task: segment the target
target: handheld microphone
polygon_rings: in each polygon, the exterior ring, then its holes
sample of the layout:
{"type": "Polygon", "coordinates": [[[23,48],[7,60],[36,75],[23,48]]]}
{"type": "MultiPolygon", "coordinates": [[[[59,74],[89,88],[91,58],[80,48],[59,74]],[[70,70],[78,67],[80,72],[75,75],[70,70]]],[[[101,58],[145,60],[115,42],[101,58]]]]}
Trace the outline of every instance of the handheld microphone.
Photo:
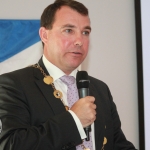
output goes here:
{"type": "MultiPolygon", "coordinates": [[[[79,71],[77,72],[76,81],[79,94],[79,98],[83,98],[84,97],[89,96],[89,86],[90,80],[88,79],[88,75],[86,71],[79,71]]],[[[89,141],[90,139],[90,138],[89,132],[91,132],[91,126],[88,126],[84,128],[84,130],[87,136],[86,141],[89,141]]]]}

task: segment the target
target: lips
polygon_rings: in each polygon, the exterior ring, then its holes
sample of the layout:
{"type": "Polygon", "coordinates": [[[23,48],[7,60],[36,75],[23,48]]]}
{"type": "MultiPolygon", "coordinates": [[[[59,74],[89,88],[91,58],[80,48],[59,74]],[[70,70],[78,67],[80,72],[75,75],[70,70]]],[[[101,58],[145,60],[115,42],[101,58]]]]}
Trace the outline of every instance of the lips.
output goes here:
{"type": "Polygon", "coordinates": [[[79,57],[81,57],[83,54],[80,52],[71,52],[72,56],[79,57]]]}
{"type": "Polygon", "coordinates": [[[72,52],[75,54],[81,54],[83,53],[77,52],[72,52]]]}

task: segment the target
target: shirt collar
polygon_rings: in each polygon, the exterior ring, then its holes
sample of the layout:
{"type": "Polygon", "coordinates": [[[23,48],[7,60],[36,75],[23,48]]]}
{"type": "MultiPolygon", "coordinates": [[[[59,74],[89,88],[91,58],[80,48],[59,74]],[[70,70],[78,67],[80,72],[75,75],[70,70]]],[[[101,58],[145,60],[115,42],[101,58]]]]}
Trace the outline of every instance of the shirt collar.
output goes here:
{"type": "MultiPolygon", "coordinates": [[[[62,70],[57,67],[47,60],[47,58],[43,55],[42,59],[45,66],[47,70],[51,77],[52,76],[54,80],[54,81],[65,75],[66,75],[62,70]]],[[[73,70],[69,76],[74,76],[76,78],[77,69],[74,70],[74,72],[73,70]]]]}

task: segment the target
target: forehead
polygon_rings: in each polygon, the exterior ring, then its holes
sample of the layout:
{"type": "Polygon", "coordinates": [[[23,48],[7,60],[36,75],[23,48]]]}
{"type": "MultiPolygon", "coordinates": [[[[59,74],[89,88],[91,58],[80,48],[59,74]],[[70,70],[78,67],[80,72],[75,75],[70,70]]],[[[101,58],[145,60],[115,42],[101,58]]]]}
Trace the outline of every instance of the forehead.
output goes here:
{"type": "Polygon", "coordinates": [[[75,10],[74,10],[67,6],[63,6],[59,9],[58,9],[55,15],[55,20],[53,26],[63,24],[61,25],[66,24],[70,24],[79,25],[83,27],[86,26],[90,26],[90,21],[89,16],[86,16],[79,13],[75,10]]]}

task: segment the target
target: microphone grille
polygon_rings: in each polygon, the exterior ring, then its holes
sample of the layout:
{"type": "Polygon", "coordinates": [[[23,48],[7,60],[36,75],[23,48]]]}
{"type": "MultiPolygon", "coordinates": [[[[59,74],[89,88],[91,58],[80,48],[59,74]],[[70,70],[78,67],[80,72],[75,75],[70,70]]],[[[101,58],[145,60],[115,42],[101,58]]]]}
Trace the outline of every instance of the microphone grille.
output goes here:
{"type": "Polygon", "coordinates": [[[79,89],[82,88],[88,88],[89,87],[89,83],[88,74],[86,71],[78,71],[76,77],[77,88],[79,89]]]}

